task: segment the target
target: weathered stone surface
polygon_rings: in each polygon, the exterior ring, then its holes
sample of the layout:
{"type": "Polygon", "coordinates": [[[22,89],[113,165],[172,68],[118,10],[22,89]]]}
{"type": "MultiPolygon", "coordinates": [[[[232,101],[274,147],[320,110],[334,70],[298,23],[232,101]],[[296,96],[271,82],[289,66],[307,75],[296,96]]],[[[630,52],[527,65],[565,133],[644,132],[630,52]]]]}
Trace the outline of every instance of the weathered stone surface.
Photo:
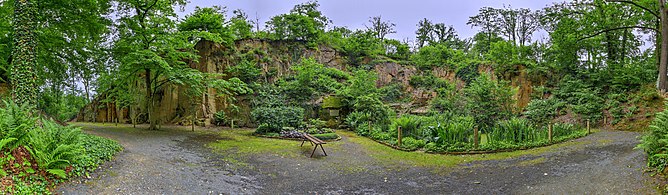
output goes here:
{"type": "MultiPolygon", "coordinates": [[[[312,58],[324,65],[346,71],[347,69],[344,56],[331,47],[321,45],[316,48],[309,48],[303,42],[295,41],[277,41],[261,39],[246,39],[236,41],[233,49],[224,46],[210,41],[201,41],[195,46],[200,57],[198,61],[189,63],[191,67],[203,72],[212,73],[226,73],[228,67],[236,66],[241,54],[258,62],[256,66],[261,70],[260,82],[274,82],[281,77],[291,73],[291,66],[299,63],[302,58],[312,58]]],[[[227,97],[218,95],[214,89],[208,89],[206,93],[199,97],[190,97],[185,95],[185,90],[179,86],[172,85],[166,87],[157,94],[156,108],[153,116],[159,116],[159,123],[190,124],[193,118],[197,125],[209,126],[213,122],[214,114],[219,111],[225,111],[227,118],[233,120],[236,126],[252,127],[250,102],[253,96],[246,95],[235,97],[237,101],[233,103],[239,109],[232,109],[227,97]]],[[[400,83],[413,100],[407,108],[420,108],[420,112],[424,111],[430,100],[438,96],[434,90],[414,89],[409,83],[411,76],[421,74],[415,66],[399,64],[391,61],[376,63],[372,69],[378,74],[377,86],[381,87],[394,83],[400,83]]],[[[116,112],[115,105],[99,103],[100,96],[94,102],[84,108],[78,116],[76,120],[96,122],[111,121],[118,117],[121,122],[131,123],[130,114],[135,113],[145,113],[141,106],[116,112]]],[[[519,75],[512,75],[506,80],[511,80],[512,85],[519,88],[517,97],[519,106],[524,107],[528,103],[531,90],[531,82],[522,68],[519,75]]],[[[456,77],[456,71],[441,67],[436,67],[430,70],[434,76],[456,83],[457,90],[465,88],[465,83],[456,77]]],[[[494,74],[491,66],[480,66],[479,72],[488,72],[494,74]]],[[[317,115],[318,109],[310,107],[307,111],[307,115],[317,115]]],[[[139,123],[146,121],[146,114],[137,116],[139,123]]],[[[367,57],[362,60],[363,64],[373,63],[373,59],[367,57]]],[[[141,88],[144,86],[138,83],[137,87],[141,88]]],[[[0,82],[0,95],[2,91],[2,86],[0,82]]]]}

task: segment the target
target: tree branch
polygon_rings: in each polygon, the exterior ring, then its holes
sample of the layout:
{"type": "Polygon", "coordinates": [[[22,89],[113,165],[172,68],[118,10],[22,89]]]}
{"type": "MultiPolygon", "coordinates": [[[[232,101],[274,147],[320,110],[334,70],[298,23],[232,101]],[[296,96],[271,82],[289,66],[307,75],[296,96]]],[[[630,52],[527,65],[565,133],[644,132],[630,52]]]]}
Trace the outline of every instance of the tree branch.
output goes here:
{"type": "Polygon", "coordinates": [[[578,41],[580,41],[594,37],[603,33],[617,30],[628,29],[641,29],[652,30],[658,32],[659,32],[658,29],[652,27],[636,26],[625,26],[623,27],[619,27],[607,29],[603,30],[591,35],[578,39],[578,41]]]}
{"type": "Polygon", "coordinates": [[[640,5],[635,2],[627,0],[607,0],[607,2],[613,2],[628,3],[638,7],[642,9],[647,11],[653,15],[657,18],[660,18],[660,16],[654,11],[650,9],[640,5]]]}

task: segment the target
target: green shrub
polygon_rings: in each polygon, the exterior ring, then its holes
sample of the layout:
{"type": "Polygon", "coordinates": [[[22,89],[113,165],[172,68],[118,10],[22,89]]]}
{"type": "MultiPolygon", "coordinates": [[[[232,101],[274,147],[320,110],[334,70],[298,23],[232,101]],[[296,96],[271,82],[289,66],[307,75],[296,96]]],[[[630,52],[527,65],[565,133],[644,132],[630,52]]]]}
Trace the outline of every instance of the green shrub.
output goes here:
{"type": "Polygon", "coordinates": [[[528,120],[520,118],[513,118],[508,120],[498,122],[491,132],[488,133],[488,142],[503,142],[515,144],[530,143],[544,138],[543,132],[537,130],[534,126],[530,124],[528,120]]]}
{"type": "Polygon", "coordinates": [[[581,130],[581,128],[580,128],[575,125],[571,124],[559,123],[555,123],[553,126],[553,140],[563,137],[566,137],[571,135],[576,132],[581,130]]]}
{"type": "Polygon", "coordinates": [[[418,135],[421,124],[421,118],[413,115],[404,115],[398,118],[395,118],[390,126],[390,131],[395,133],[398,131],[398,127],[401,127],[402,133],[402,137],[413,137],[419,139],[422,137],[418,135]]]}
{"type": "Polygon", "coordinates": [[[655,118],[649,127],[649,132],[642,137],[641,143],[636,147],[643,149],[648,155],[648,167],[656,168],[659,172],[663,172],[668,164],[668,103],[667,101],[664,111],[657,113],[655,118]]]}
{"type": "Polygon", "coordinates": [[[471,112],[471,116],[475,117],[476,122],[483,131],[493,126],[498,121],[508,119],[513,113],[514,101],[513,97],[516,91],[504,81],[494,81],[489,74],[482,74],[464,90],[467,101],[467,109],[471,112]]]}
{"type": "Polygon", "coordinates": [[[0,193],[21,194],[49,194],[48,187],[60,182],[67,177],[71,175],[79,176],[95,169],[102,161],[110,159],[114,154],[121,150],[120,145],[113,141],[95,136],[83,134],[78,128],[61,126],[50,120],[40,118],[30,114],[29,107],[19,106],[10,102],[4,102],[4,107],[0,107],[0,151],[7,157],[0,159],[0,176],[13,178],[14,185],[0,193]],[[11,155],[11,151],[26,149],[31,158],[22,160],[23,164],[8,164],[18,158],[11,155]],[[38,173],[47,173],[46,177],[38,173]],[[71,168],[72,172],[66,172],[71,168]],[[14,167],[10,169],[6,166],[14,167]]]}
{"type": "Polygon", "coordinates": [[[419,149],[425,146],[425,141],[423,140],[418,140],[411,137],[404,137],[406,138],[402,138],[402,145],[399,147],[409,150],[414,150],[419,149]]]}
{"type": "Polygon", "coordinates": [[[367,121],[368,122],[371,117],[370,118],[370,114],[361,112],[353,112],[349,114],[348,114],[345,119],[344,122],[351,130],[355,130],[360,126],[365,125],[367,121]]]}
{"type": "Polygon", "coordinates": [[[537,124],[546,124],[559,115],[559,111],[566,107],[566,103],[558,99],[554,98],[544,99],[537,99],[531,100],[525,109],[524,115],[531,121],[537,124]]]}
{"type": "Polygon", "coordinates": [[[85,173],[85,171],[92,171],[96,168],[103,162],[111,160],[114,155],[124,149],[120,146],[116,141],[96,136],[86,134],[82,134],[80,139],[82,143],[83,148],[86,155],[84,156],[73,164],[74,170],[77,175],[81,175],[85,173]]]}
{"type": "Polygon", "coordinates": [[[254,109],[251,114],[255,122],[261,126],[255,132],[262,134],[271,132],[275,133],[279,133],[282,127],[298,127],[302,126],[304,115],[304,109],[299,107],[290,107],[285,106],[281,107],[262,107],[254,109]]]}
{"type": "Polygon", "coordinates": [[[474,133],[475,123],[473,117],[455,117],[449,121],[442,123],[435,127],[435,130],[438,136],[435,140],[435,143],[442,145],[452,145],[460,143],[470,143],[472,137],[474,133]]]}
{"type": "Polygon", "coordinates": [[[574,78],[570,76],[565,76],[560,82],[555,94],[558,98],[564,100],[570,104],[570,109],[582,119],[589,119],[594,122],[602,118],[601,114],[604,107],[604,100],[599,94],[599,90],[582,80],[574,78]]]}
{"type": "Polygon", "coordinates": [[[84,149],[80,141],[81,133],[78,128],[60,126],[53,121],[43,121],[43,130],[31,131],[30,144],[30,150],[31,154],[36,160],[40,168],[47,171],[47,172],[58,176],[62,178],[66,177],[65,171],[66,167],[74,163],[82,156],[84,149]]]}
{"type": "Polygon", "coordinates": [[[222,109],[214,114],[214,121],[216,125],[220,126],[225,124],[227,119],[226,116],[225,112],[222,109]]]}
{"type": "Polygon", "coordinates": [[[381,99],[386,102],[395,102],[401,99],[403,95],[405,90],[401,84],[397,83],[393,83],[391,84],[383,87],[379,89],[379,94],[381,94],[381,99]]]}

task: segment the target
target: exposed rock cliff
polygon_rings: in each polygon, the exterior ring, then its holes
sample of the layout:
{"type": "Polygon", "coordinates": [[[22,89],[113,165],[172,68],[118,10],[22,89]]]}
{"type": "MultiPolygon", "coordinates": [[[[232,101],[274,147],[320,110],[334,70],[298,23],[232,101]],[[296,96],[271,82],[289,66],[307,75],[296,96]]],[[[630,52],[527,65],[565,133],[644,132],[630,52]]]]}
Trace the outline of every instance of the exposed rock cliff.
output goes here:
{"type": "MultiPolygon", "coordinates": [[[[256,66],[261,70],[260,82],[274,82],[279,78],[291,73],[291,65],[299,63],[302,58],[313,58],[319,63],[344,71],[348,69],[344,56],[331,47],[321,45],[316,48],[306,47],[304,43],[296,41],[276,41],[260,39],[247,39],[236,41],[233,49],[210,41],[201,41],[196,46],[200,56],[199,60],[190,64],[191,67],[203,72],[212,73],[227,73],[228,68],[236,65],[241,61],[240,56],[253,59],[257,62],[256,66]]],[[[167,86],[157,95],[159,97],[154,115],[160,117],[160,122],[186,125],[193,121],[191,116],[195,116],[195,123],[206,126],[213,123],[214,114],[223,109],[229,118],[234,119],[235,126],[252,126],[250,119],[250,96],[240,96],[235,103],[239,111],[232,111],[228,106],[227,98],[219,96],[214,89],[210,89],[201,97],[192,98],[185,96],[183,90],[178,86],[167,86]]],[[[373,68],[378,75],[377,86],[381,87],[393,83],[400,83],[413,100],[414,109],[424,109],[428,101],[437,96],[436,91],[413,88],[409,83],[411,76],[422,73],[414,66],[389,61],[375,64],[373,68]]],[[[101,103],[102,96],[92,103],[84,108],[76,119],[80,121],[94,121],[98,122],[113,121],[118,117],[120,122],[130,122],[130,113],[134,110],[116,110],[114,103],[101,103]]],[[[531,92],[531,83],[525,78],[527,73],[523,72],[516,76],[511,77],[512,85],[520,87],[518,105],[525,106],[531,92]]],[[[459,89],[464,87],[466,83],[457,78],[455,71],[437,67],[430,71],[437,77],[454,82],[459,89]]],[[[145,116],[140,115],[137,120],[141,122],[145,121],[145,116]]],[[[141,109],[134,112],[142,113],[141,109]]],[[[492,71],[482,69],[478,71],[492,71]]],[[[364,61],[370,62],[371,58],[364,61]]]]}

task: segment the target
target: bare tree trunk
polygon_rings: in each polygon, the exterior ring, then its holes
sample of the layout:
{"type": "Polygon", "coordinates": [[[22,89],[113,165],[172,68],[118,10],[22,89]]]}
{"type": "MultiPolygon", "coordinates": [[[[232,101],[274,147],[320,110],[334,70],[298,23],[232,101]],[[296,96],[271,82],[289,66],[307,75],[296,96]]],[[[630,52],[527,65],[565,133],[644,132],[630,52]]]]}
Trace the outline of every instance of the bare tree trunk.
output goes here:
{"type": "Polygon", "coordinates": [[[146,109],[148,116],[149,126],[149,130],[156,130],[157,128],[156,122],[153,115],[153,104],[154,100],[152,96],[151,77],[151,70],[149,69],[145,69],[146,75],[145,73],[146,97],[146,109]]]}
{"type": "Polygon", "coordinates": [[[660,5],[661,27],[661,54],[660,59],[658,88],[662,93],[666,91],[666,86],[667,74],[666,70],[668,62],[668,18],[668,14],[665,7],[665,0],[659,0],[660,5]]]}

